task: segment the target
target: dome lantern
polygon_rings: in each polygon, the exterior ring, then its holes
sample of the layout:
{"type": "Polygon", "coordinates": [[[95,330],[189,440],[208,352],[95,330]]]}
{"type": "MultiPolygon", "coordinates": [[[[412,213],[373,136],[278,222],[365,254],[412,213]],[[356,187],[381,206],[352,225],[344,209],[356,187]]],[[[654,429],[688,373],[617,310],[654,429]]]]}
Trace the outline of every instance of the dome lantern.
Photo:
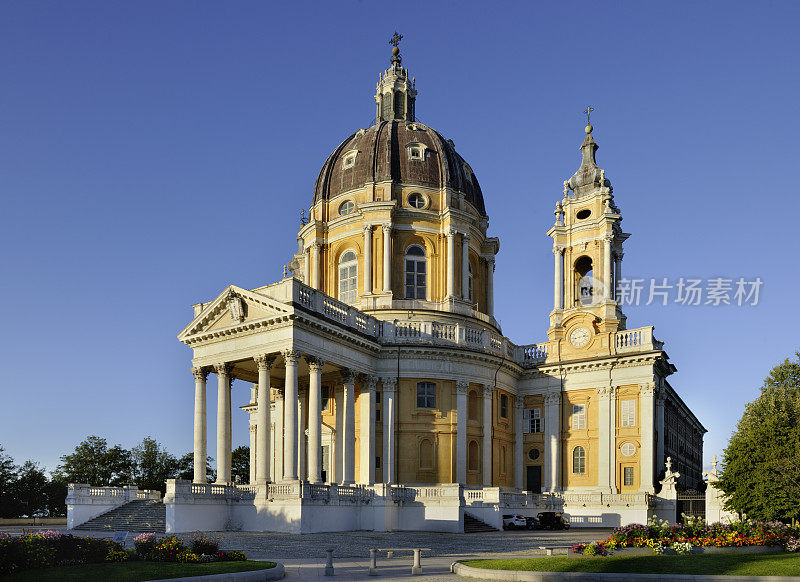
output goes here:
{"type": "Polygon", "coordinates": [[[403,36],[395,32],[389,42],[393,45],[390,67],[379,75],[379,80],[375,97],[376,107],[376,122],[397,120],[414,121],[415,102],[416,94],[414,79],[409,80],[408,70],[401,66],[402,59],[398,45],[403,36]]]}

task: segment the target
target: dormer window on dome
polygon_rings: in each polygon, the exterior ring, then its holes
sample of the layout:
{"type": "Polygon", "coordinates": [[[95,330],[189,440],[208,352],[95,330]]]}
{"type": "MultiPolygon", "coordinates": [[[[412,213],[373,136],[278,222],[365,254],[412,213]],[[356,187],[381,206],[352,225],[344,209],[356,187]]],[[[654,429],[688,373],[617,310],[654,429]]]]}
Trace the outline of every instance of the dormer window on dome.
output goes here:
{"type": "Polygon", "coordinates": [[[427,156],[427,147],[424,143],[418,142],[411,142],[406,145],[408,155],[408,159],[414,161],[424,161],[427,156]]]}
{"type": "Polygon", "coordinates": [[[357,149],[353,149],[348,151],[343,154],[342,159],[342,169],[347,169],[352,168],[355,164],[356,158],[359,153],[357,149]]]}

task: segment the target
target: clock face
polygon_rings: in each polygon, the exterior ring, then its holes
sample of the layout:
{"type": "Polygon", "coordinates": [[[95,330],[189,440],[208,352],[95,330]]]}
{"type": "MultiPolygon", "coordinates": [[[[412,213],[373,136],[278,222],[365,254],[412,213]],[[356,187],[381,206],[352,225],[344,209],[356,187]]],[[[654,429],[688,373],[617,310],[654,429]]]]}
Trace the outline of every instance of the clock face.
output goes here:
{"type": "Polygon", "coordinates": [[[589,332],[586,328],[578,327],[570,333],[569,339],[570,343],[575,347],[581,347],[585,345],[589,342],[590,336],[589,332]]]}

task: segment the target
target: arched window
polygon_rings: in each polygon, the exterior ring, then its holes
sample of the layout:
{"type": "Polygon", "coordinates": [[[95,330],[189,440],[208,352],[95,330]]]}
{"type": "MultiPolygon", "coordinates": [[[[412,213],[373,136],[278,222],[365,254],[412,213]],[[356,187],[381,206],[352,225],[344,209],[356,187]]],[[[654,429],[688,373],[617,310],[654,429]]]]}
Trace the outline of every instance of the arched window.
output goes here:
{"type": "Polygon", "coordinates": [[[405,295],[406,299],[426,299],[427,282],[427,261],[424,249],[418,245],[411,245],[406,249],[405,256],[405,295]]]}
{"type": "Polygon", "coordinates": [[[468,465],[467,467],[469,471],[479,471],[480,467],[480,453],[479,446],[477,441],[473,440],[474,441],[470,441],[468,448],[468,465]]]}
{"type": "Polygon", "coordinates": [[[419,469],[434,469],[434,457],[433,444],[431,440],[426,438],[421,441],[419,447],[419,469]]]}
{"type": "Polygon", "coordinates": [[[468,419],[474,421],[478,421],[479,403],[478,396],[476,391],[473,390],[468,393],[468,419]]]}
{"type": "Polygon", "coordinates": [[[578,445],[573,451],[573,474],[585,474],[585,463],[586,457],[584,448],[578,445]]]}
{"type": "Polygon", "coordinates": [[[581,256],[575,263],[576,294],[575,298],[577,303],[581,305],[592,305],[594,301],[594,297],[595,291],[594,287],[592,259],[587,256],[581,256]]]}
{"type": "Polygon", "coordinates": [[[394,95],[394,108],[395,118],[402,119],[405,111],[404,95],[401,91],[396,91],[394,95]]]}
{"type": "Polygon", "coordinates": [[[339,289],[338,296],[339,300],[345,303],[351,304],[355,302],[357,297],[357,273],[358,269],[357,262],[357,257],[354,251],[350,250],[342,254],[339,261],[339,289]]]}

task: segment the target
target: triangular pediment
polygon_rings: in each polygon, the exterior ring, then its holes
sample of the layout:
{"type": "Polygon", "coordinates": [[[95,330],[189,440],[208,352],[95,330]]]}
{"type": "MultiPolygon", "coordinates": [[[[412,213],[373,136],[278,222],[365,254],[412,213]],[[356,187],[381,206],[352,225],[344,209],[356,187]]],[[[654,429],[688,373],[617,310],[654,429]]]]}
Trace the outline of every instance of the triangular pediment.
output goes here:
{"type": "Polygon", "coordinates": [[[188,337],[201,333],[236,327],[248,322],[283,316],[291,312],[292,308],[257,292],[253,292],[230,284],[216,299],[205,305],[202,310],[178,336],[181,341],[188,337]]]}

